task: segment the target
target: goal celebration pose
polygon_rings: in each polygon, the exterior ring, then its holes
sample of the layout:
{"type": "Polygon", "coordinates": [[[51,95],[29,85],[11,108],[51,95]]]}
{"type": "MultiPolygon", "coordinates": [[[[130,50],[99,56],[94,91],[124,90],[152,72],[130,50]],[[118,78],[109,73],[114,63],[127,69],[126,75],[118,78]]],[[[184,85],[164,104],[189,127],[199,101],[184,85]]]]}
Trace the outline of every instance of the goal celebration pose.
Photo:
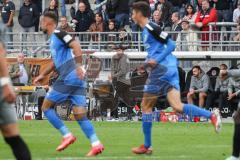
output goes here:
{"type": "Polygon", "coordinates": [[[151,154],[152,152],[151,134],[152,128],[152,110],[160,94],[162,95],[166,95],[169,103],[177,112],[192,116],[201,116],[210,119],[214,127],[216,132],[219,132],[221,127],[221,120],[220,116],[218,112],[213,113],[191,104],[182,104],[180,96],[179,78],[177,66],[178,62],[176,58],[172,53],[175,49],[175,43],[170,39],[168,34],[162,31],[160,27],[153,23],[149,21],[150,11],[149,5],[145,2],[135,2],[132,7],[132,18],[136,24],[138,24],[142,29],[142,38],[145,46],[148,53],[146,59],[146,65],[143,66],[149,70],[149,74],[148,78],[144,87],[144,92],[143,99],[141,104],[142,110],[142,128],[144,136],[144,144],[132,149],[132,152],[136,154],[151,154]]]}
{"type": "Polygon", "coordinates": [[[55,68],[59,75],[59,77],[54,84],[51,90],[47,94],[43,103],[42,108],[44,114],[50,123],[62,134],[63,138],[61,144],[57,147],[56,151],[61,151],[68,147],[68,146],[76,141],[76,138],[69,130],[60,119],[53,108],[55,103],[59,103],[68,99],[72,102],[73,108],[73,113],[76,120],[80,126],[82,130],[91,143],[92,147],[88,154],[85,156],[94,156],[100,154],[104,149],[95,132],[93,126],[86,116],[87,109],[86,108],[86,83],[84,80],[85,76],[85,72],[82,67],[82,54],[79,43],[75,40],[67,33],[56,29],[57,25],[57,17],[52,13],[47,13],[43,15],[41,22],[41,28],[43,32],[47,33],[50,37],[50,47],[53,63],[43,72],[35,79],[35,84],[39,83],[39,82],[55,68]]]}

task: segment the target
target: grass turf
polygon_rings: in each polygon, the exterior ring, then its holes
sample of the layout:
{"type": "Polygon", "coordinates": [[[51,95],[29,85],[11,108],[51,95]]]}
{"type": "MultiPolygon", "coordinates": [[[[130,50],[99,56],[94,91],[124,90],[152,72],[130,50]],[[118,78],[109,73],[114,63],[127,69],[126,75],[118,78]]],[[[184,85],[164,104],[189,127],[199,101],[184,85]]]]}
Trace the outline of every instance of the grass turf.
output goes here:
{"type": "MultiPolygon", "coordinates": [[[[98,135],[105,146],[105,150],[103,154],[94,159],[100,159],[105,160],[110,159],[117,159],[121,160],[128,159],[130,160],[139,159],[174,160],[223,160],[231,154],[231,150],[233,126],[232,124],[224,124],[222,132],[219,134],[215,134],[211,125],[204,123],[164,123],[154,123],[153,128],[153,144],[154,152],[152,156],[133,155],[131,152],[131,147],[137,146],[142,143],[143,139],[141,132],[141,123],[135,122],[95,122],[94,125],[98,135]]],[[[21,134],[29,146],[34,160],[43,159],[76,160],[87,159],[83,157],[88,151],[90,146],[88,140],[85,138],[76,122],[64,122],[78,138],[76,142],[67,149],[60,153],[56,153],[55,149],[60,142],[60,134],[46,121],[21,121],[20,123],[21,134]]],[[[14,159],[8,146],[4,144],[2,137],[0,140],[0,159],[14,159]]]]}

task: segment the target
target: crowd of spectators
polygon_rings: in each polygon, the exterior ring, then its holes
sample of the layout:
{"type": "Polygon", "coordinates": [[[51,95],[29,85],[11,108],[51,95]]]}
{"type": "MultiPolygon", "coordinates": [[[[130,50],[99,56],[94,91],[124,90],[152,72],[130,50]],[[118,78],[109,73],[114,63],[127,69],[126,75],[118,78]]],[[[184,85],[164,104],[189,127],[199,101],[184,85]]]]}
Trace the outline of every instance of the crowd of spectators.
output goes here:
{"type": "MultiPolygon", "coordinates": [[[[58,17],[59,21],[66,21],[70,24],[67,30],[73,31],[81,33],[86,32],[114,32],[126,30],[136,32],[141,29],[133,23],[131,19],[131,4],[137,1],[146,1],[150,5],[152,13],[151,20],[156,23],[165,31],[179,32],[184,34],[172,34],[172,38],[188,45],[187,47],[181,46],[177,49],[192,50],[200,49],[193,46],[189,46],[189,44],[201,40],[203,44],[207,44],[210,38],[209,34],[204,32],[209,31],[209,23],[214,22],[231,22],[240,23],[240,0],[107,0],[107,3],[94,10],[91,7],[89,0],[79,0],[78,8],[74,8],[75,4],[71,4],[73,5],[68,14],[66,8],[66,2],[75,2],[70,0],[67,1],[63,0],[50,0],[48,7],[42,9],[41,1],[33,0],[23,0],[23,4],[21,4],[18,20],[23,32],[35,32],[39,31],[39,19],[40,15],[46,12],[53,12],[58,17]],[[194,31],[204,31],[200,35],[194,36],[190,33],[194,31]],[[71,14],[70,18],[66,16],[71,14]]],[[[14,1],[10,0],[1,0],[2,2],[1,16],[9,32],[11,32],[14,25],[13,20],[15,9],[14,1]]],[[[103,40],[97,34],[93,34],[91,38],[94,41],[98,41],[103,40]]],[[[114,39],[119,38],[119,34],[115,35],[111,34],[107,37],[107,41],[114,39]]],[[[219,36],[211,33],[211,39],[217,41],[219,36]]],[[[96,5],[101,3],[105,0],[95,0],[96,5]]],[[[211,27],[214,31],[222,28],[216,26],[211,27]]],[[[8,35],[8,42],[12,42],[13,37],[8,35]]],[[[232,38],[235,41],[239,41],[239,35],[232,38]]],[[[79,39],[82,40],[90,39],[89,37],[84,36],[79,39]]],[[[226,28],[228,31],[232,30],[231,26],[226,28]]],[[[207,49],[207,47],[203,48],[201,49],[207,49]]]]}

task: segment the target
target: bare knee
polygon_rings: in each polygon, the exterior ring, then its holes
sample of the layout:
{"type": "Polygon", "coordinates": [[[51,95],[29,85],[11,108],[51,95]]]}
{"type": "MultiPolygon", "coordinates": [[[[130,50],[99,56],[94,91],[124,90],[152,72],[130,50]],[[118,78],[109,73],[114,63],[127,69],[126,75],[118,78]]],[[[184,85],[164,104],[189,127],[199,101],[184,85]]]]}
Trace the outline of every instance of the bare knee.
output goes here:
{"type": "Polygon", "coordinates": [[[19,130],[17,124],[18,123],[14,123],[12,124],[4,125],[0,127],[1,129],[2,135],[5,137],[11,137],[19,135],[19,130]]]}
{"type": "Polygon", "coordinates": [[[81,120],[86,117],[86,114],[87,112],[85,108],[80,108],[74,107],[73,110],[73,112],[75,120],[81,120]]]}

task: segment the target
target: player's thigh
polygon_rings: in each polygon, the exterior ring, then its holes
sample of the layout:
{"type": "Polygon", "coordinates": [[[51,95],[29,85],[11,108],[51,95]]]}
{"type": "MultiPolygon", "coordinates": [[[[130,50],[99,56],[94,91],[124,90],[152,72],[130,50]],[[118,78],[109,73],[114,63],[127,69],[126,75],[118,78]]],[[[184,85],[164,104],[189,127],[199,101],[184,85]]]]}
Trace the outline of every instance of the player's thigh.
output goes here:
{"type": "Polygon", "coordinates": [[[49,109],[47,108],[53,107],[55,103],[60,103],[66,100],[68,96],[68,94],[65,94],[54,90],[50,90],[47,94],[42,105],[42,109],[43,111],[49,109]]]}
{"type": "Polygon", "coordinates": [[[5,102],[0,100],[0,128],[2,133],[4,137],[8,137],[18,135],[19,133],[19,131],[17,125],[17,118],[16,111],[14,106],[9,104],[5,102]]]}
{"type": "Polygon", "coordinates": [[[13,124],[8,124],[0,126],[0,127],[3,137],[11,137],[19,135],[19,131],[18,124],[16,123],[11,123],[13,124]]]}
{"type": "Polygon", "coordinates": [[[171,107],[172,105],[173,109],[179,112],[181,112],[183,109],[183,103],[181,101],[181,97],[180,93],[177,89],[173,88],[168,92],[167,97],[168,101],[171,107]]]}
{"type": "Polygon", "coordinates": [[[141,104],[142,110],[144,113],[149,112],[153,111],[152,110],[152,109],[156,103],[158,98],[158,95],[156,94],[146,93],[146,91],[143,95],[142,103],[141,104]]]}

